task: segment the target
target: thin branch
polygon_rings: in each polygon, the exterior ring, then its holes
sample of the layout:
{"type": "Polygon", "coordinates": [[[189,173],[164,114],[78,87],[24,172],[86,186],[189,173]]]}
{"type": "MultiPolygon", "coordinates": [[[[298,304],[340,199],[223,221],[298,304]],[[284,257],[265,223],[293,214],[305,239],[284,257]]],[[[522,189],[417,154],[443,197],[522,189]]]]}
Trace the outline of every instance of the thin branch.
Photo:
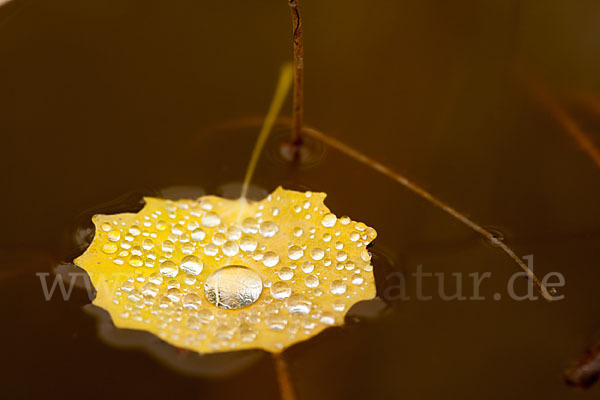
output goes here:
{"type": "Polygon", "coordinates": [[[296,398],[294,391],[293,385],[291,380],[287,363],[282,353],[272,353],[273,360],[274,360],[277,377],[281,396],[282,400],[295,400],[296,398]]]}
{"type": "Polygon", "coordinates": [[[594,143],[583,129],[579,125],[554,96],[551,91],[522,71],[519,71],[519,75],[534,98],[551,114],[554,119],[563,129],[593,161],[600,168],[600,149],[594,143]]]}
{"type": "Polygon", "coordinates": [[[576,102],[593,113],[596,117],[600,117],[600,99],[593,93],[585,91],[572,91],[568,94],[572,101],[576,102]]]}
{"type": "Polygon", "coordinates": [[[294,66],[293,108],[293,115],[292,130],[290,139],[290,143],[298,148],[302,143],[303,107],[303,102],[304,90],[303,83],[304,79],[303,48],[303,29],[302,20],[299,7],[299,0],[288,0],[290,8],[292,20],[293,38],[294,66]]]}
{"type": "Polygon", "coordinates": [[[577,361],[565,372],[564,379],[567,384],[585,389],[590,387],[597,381],[600,376],[600,341],[594,345],[583,353],[577,361]]]}
{"type": "Polygon", "coordinates": [[[519,265],[526,275],[531,281],[538,292],[547,300],[551,301],[553,298],[547,289],[529,267],[517,256],[513,250],[500,240],[496,236],[450,206],[408,179],[373,159],[337,140],[309,127],[305,127],[303,132],[327,144],[343,153],[394,180],[403,186],[461,222],[485,238],[491,243],[499,247],[519,265]]]}

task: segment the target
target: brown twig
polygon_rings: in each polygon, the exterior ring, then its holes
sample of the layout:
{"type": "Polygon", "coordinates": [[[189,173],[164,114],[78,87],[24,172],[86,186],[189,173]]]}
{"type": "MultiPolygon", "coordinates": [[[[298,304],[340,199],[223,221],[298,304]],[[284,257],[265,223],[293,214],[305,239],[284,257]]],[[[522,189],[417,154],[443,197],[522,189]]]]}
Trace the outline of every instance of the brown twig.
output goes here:
{"type": "Polygon", "coordinates": [[[553,298],[547,289],[529,267],[517,256],[513,250],[500,240],[496,236],[453,208],[405,177],[395,172],[389,168],[349,146],[312,128],[305,127],[303,132],[323,142],[394,180],[403,186],[461,222],[485,238],[491,243],[499,247],[517,263],[531,281],[538,292],[547,300],[551,301],[553,298]]]}
{"type": "Polygon", "coordinates": [[[572,101],[579,103],[580,105],[588,110],[592,113],[597,117],[600,117],[600,100],[597,95],[591,92],[583,91],[570,91],[569,95],[572,101]]]}
{"type": "Polygon", "coordinates": [[[519,74],[532,95],[552,116],[555,120],[564,130],[592,160],[600,168],[600,149],[594,143],[586,133],[553,95],[550,90],[545,87],[523,71],[519,71],[519,74]]]}
{"type": "Polygon", "coordinates": [[[290,143],[297,148],[302,144],[303,108],[303,101],[304,91],[303,82],[304,78],[303,49],[303,28],[299,5],[299,0],[288,0],[292,18],[293,40],[294,64],[293,108],[293,115],[292,130],[290,139],[290,143]]]}
{"type": "Polygon", "coordinates": [[[287,363],[282,353],[272,353],[273,358],[275,365],[276,372],[281,396],[282,400],[294,400],[296,399],[287,363]]]}
{"type": "Polygon", "coordinates": [[[582,355],[573,365],[570,369],[565,372],[565,382],[570,385],[582,388],[589,388],[597,381],[600,376],[600,341],[586,351],[582,355]]]}

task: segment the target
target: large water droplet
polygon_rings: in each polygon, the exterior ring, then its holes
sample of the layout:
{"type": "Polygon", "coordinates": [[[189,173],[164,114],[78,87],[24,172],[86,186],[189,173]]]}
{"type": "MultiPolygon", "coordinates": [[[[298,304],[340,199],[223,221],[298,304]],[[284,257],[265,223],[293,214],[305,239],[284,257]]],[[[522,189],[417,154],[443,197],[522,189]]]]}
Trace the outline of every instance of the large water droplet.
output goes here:
{"type": "Polygon", "coordinates": [[[371,254],[368,250],[364,249],[361,252],[361,259],[366,262],[369,262],[371,259],[371,254]]]}
{"type": "Polygon", "coordinates": [[[141,301],[142,300],[142,296],[140,292],[136,289],[134,289],[129,293],[128,298],[129,300],[135,303],[137,303],[141,301]]]}
{"type": "Polygon", "coordinates": [[[332,309],[333,307],[334,311],[341,312],[345,310],[346,306],[342,301],[337,301],[332,304],[332,309]]]}
{"type": "Polygon", "coordinates": [[[108,239],[111,241],[115,242],[119,240],[121,236],[121,234],[119,230],[111,230],[107,235],[108,239]]]}
{"type": "Polygon", "coordinates": [[[285,282],[279,281],[273,284],[270,289],[271,293],[272,296],[277,299],[283,299],[289,297],[291,293],[291,289],[285,282]]]}
{"type": "Polygon", "coordinates": [[[227,239],[230,240],[234,241],[240,239],[242,233],[241,229],[237,226],[230,226],[227,230],[227,239]]]}
{"type": "Polygon", "coordinates": [[[265,237],[272,237],[279,231],[279,227],[274,222],[270,221],[265,221],[260,224],[260,233],[265,237]]]}
{"type": "Polygon", "coordinates": [[[320,322],[327,325],[331,325],[335,324],[335,317],[329,312],[325,312],[321,315],[320,322]]]}
{"type": "Polygon", "coordinates": [[[310,273],[313,272],[314,268],[314,264],[312,262],[308,261],[306,262],[304,262],[301,266],[302,271],[306,273],[310,273]]]}
{"type": "Polygon", "coordinates": [[[142,286],[142,293],[145,297],[146,296],[156,297],[159,291],[159,286],[153,282],[149,282],[142,286]]]}
{"type": "Polygon", "coordinates": [[[295,294],[290,296],[286,303],[287,308],[290,313],[294,315],[305,315],[309,313],[312,306],[312,302],[306,299],[304,295],[300,294],[295,294]]]}
{"type": "Polygon", "coordinates": [[[181,285],[179,281],[174,279],[172,279],[167,282],[167,288],[170,289],[175,288],[179,289],[181,285]]]}
{"type": "Polygon", "coordinates": [[[212,273],[207,279],[204,286],[205,296],[210,303],[225,309],[238,309],[252,304],[260,297],[262,290],[262,282],[258,274],[245,266],[232,265],[221,268],[212,273]]]}
{"type": "Polygon", "coordinates": [[[187,254],[188,255],[193,253],[195,249],[195,245],[191,242],[190,242],[183,244],[181,248],[183,254],[187,254]]]}
{"type": "Polygon", "coordinates": [[[324,215],[321,222],[324,227],[333,227],[337,221],[336,215],[329,213],[325,215],[324,215]]]}
{"type": "Polygon", "coordinates": [[[191,235],[191,238],[196,241],[201,241],[205,238],[206,234],[205,231],[200,228],[198,228],[194,230],[191,235]]]}
{"type": "Polygon", "coordinates": [[[162,242],[162,249],[165,253],[169,253],[174,251],[175,247],[175,244],[170,240],[166,240],[162,242]]]}
{"type": "Polygon", "coordinates": [[[202,218],[201,222],[203,226],[208,227],[214,227],[220,224],[221,223],[221,219],[219,215],[217,213],[213,212],[207,212],[202,218]]]}
{"type": "Polygon", "coordinates": [[[287,267],[282,267],[278,272],[279,279],[286,280],[286,281],[292,279],[294,273],[292,269],[286,266],[287,267]]]}
{"type": "Polygon", "coordinates": [[[223,253],[227,256],[231,257],[236,255],[238,253],[239,249],[237,242],[233,241],[230,240],[225,242],[222,247],[223,253]]]}
{"type": "Polygon", "coordinates": [[[201,260],[195,256],[191,255],[183,258],[180,264],[180,267],[185,273],[190,274],[195,276],[201,273],[203,269],[203,264],[201,260]]]}
{"type": "Polygon", "coordinates": [[[315,260],[317,261],[322,259],[324,256],[324,250],[320,248],[313,248],[311,251],[311,257],[315,260]]]}
{"type": "Polygon", "coordinates": [[[255,330],[247,324],[242,324],[238,329],[238,333],[241,341],[246,342],[251,342],[256,338],[257,334],[256,330],[255,330]]]}
{"type": "Polygon", "coordinates": [[[246,233],[253,234],[258,232],[258,229],[259,225],[257,220],[253,218],[249,217],[250,218],[245,218],[242,222],[242,230],[246,233]]]}
{"type": "Polygon", "coordinates": [[[140,256],[136,255],[133,255],[129,260],[129,264],[134,267],[140,267],[144,265],[144,261],[143,260],[140,256]]]}
{"type": "Polygon", "coordinates": [[[225,235],[222,233],[217,233],[213,236],[212,241],[215,245],[219,246],[223,245],[226,241],[227,240],[225,235]]]}
{"type": "Polygon", "coordinates": [[[172,302],[177,303],[180,301],[181,297],[181,291],[177,288],[172,288],[167,290],[167,296],[172,302]]]}
{"type": "Polygon", "coordinates": [[[148,277],[149,282],[159,285],[162,283],[163,279],[162,275],[161,275],[158,273],[153,273],[148,277]]]}
{"type": "Polygon", "coordinates": [[[340,295],[345,293],[347,288],[345,283],[341,280],[334,280],[330,285],[330,289],[331,293],[336,295],[340,295]]]}
{"type": "Polygon", "coordinates": [[[273,315],[267,319],[267,324],[270,329],[274,330],[279,331],[283,330],[286,326],[288,322],[284,317],[276,316],[278,315],[273,315]]]}
{"type": "Polygon", "coordinates": [[[178,269],[177,265],[173,262],[169,260],[162,262],[159,269],[160,273],[167,277],[175,277],[178,273],[178,269]]]}
{"type": "Polygon", "coordinates": [[[118,247],[116,244],[112,243],[105,243],[102,248],[103,252],[107,253],[108,254],[113,254],[117,252],[118,251],[118,247]]]}
{"type": "Polygon", "coordinates": [[[339,251],[338,253],[337,251],[336,257],[337,261],[343,262],[344,261],[348,258],[347,253],[343,251],[339,251]]]}
{"type": "Polygon", "coordinates": [[[201,297],[194,293],[187,293],[183,298],[183,306],[185,309],[192,310],[196,310],[199,308],[201,301],[201,297]]]}
{"type": "Polygon", "coordinates": [[[310,288],[314,288],[318,286],[319,284],[319,278],[312,274],[305,277],[305,285],[310,288]]]}
{"type": "Polygon", "coordinates": [[[199,322],[204,323],[202,324],[207,324],[214,319],[214,315],[208,310],[205,309],[198,311],[197,315],[199,322]]]}
{"type": "Polygon", "coordinates": [[[160,231],[164,231],[167,227],[167,223],[163,220],[159,220],[156,224],[156,228],[160,231]]]}
{"type": "Polygon", "coordinates": [[[135,287],[132,281],[124,281],[121,286],[121,290],[125,292],[131,292],[134,288],[135,287]]]}
{"type": "Polygon", "coordinates": [[[204,253],[209,256],[215,256],[218,252],[218,247],[213,243],[208,243],[204,248],[204,253]]]}
{"type": "Polygon", "coordinates": [[[303,255],[304,254],[302,248],[301,248],[298,246],[293,246],[288,249],[288,257],[293,260],[297,260],[301,258],[303,255]]]}
{"type": "Polygon", "coordinates": [[[190,274],[186,274],[184,278],[184,283],[188,285],[193,285],[195,284],[197,280],[195,276],[190,274]]]}
{"type": "Polygon", "coordinates": [[[249,236],[244,235],[241,239],[240,242],[240,247],[243,251],[248,252],[250,252],[256,250],[257,246],[257,241],[253,238],[249,236]]]}
{"type": "Polygon", "coordinates": [[[186,324],[188,328],[195,330],[199,330],[200,328],[200,323],[197,317],[193,316],[189,317],[186,324]]]}
{"type": "Polygon", "coordinates": [[[351,282],[356,285],[361,285],[364,281],[363,277],[360,275],[357,274],[353,276],[351,282]]]}
{"type": "Polygon", "coordinates": [[[268,267],[272,267],[276,265],[279,261],[279,256],[275,253],[271,251],[267,251],[263,256],[262,260],[264,265],[268,267]]]}

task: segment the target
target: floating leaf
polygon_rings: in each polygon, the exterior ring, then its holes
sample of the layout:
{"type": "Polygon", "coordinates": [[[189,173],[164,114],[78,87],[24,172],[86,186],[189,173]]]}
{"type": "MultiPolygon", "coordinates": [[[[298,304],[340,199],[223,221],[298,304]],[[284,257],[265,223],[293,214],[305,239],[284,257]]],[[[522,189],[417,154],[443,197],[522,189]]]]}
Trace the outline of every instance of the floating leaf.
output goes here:
{"type": "Polygon", "coordinates": [[[375,284],[367,246],[376,236],[375,230],[346,217],[338,218],[324,205],[325,193],[297,192],[279,188],[262,201],[230,200],[212,196],[176,201],[146,197],[146,206],[138,214],[96,215],[93,220],[97,230],[92,245],[74,262],[88,272],[97,292],[94,304],[107,310],[117,327],[144,330],[155,334],[171,344],[203,353],[258,348],[278,352],[295,343],[309,338],[330,326],[343,324],[346,312],[355,302],[374,298],[375,284]]]}

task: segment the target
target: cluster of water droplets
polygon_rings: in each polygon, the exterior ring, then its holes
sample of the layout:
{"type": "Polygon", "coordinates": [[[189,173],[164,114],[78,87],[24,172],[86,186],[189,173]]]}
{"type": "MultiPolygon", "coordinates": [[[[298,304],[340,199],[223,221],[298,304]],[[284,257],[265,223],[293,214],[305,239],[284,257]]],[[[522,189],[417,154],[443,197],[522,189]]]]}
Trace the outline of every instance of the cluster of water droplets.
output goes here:
{"type": "Polygon", "coordinates": [[[101,250],[114,264],[123,268],[125,279],[118,281],[113,303],[121,309],[120,318],[138,323],[156,326],[163,338],[190,346],[207,345],[215,351],[249,347],[266,331],[271,339],[277,334],[273,347],[279,349],[313,334],[328,326],[342,323],[345,312],[352,304],[375,294],[370,255],[365,246],[377,235],[373,229],[344,217],[338,218],[323,207],[323,195],[315,196],[309,192],[290,197],[276,192],[257,204],[207,197],[194,201],[189,200],[175,201],[150,199],[151,203],[132,219],[120,216],[101,222],[99,232],[103,239],[101,250]]]}

